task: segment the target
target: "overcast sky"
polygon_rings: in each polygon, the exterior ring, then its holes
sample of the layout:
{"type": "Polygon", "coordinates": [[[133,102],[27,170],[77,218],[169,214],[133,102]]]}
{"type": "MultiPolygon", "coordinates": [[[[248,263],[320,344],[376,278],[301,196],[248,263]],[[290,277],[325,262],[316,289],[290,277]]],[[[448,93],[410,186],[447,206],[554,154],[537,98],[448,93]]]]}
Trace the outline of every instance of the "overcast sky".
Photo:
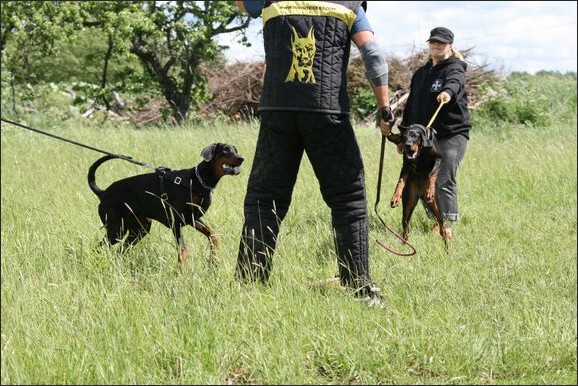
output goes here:
{"type": "MultiPolygon", "coordinates": [[[[419,50],[427,48],[426,41],[432,28],[439,26],[450,28],[455,34],[454,47],[459,50],[472,49],[476,56],[470,59],[477,64],[488,64],[491,68],[500,69],[507,74],[513,71],[523,71],[533,74],[537,71],[542,70],[565,72],[577,72],[577,1],[572,1],[368,1],[367,16],[379,43],[385,53],[402,59],[408,57],[414,49],[419,50]]],[[[261,18],[253,20],[248,36],[254,42],[253,46],[248,48],[229,42],[231,48],[225,52],[227,59],[233,61],[262,61],[264,57],[261,30],[261,18]]]]}

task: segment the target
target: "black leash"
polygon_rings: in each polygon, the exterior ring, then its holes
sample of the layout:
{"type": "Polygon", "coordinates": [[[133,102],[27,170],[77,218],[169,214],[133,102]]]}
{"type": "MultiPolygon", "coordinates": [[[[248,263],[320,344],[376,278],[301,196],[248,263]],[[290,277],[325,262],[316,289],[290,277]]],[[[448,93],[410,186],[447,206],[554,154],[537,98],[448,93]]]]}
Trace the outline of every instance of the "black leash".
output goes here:
{"type": "Polygon", "coordinates": [[[87,145],[68,139],[37,129],[6,119],[0,117],[0,120],[13,125],[42,134],[82,147],[98,152],[111,156],[142,166],[157,170],[163,171],[167,168],[153,166],[144,162],[138,161],[129,156],[118,154],[111,153],[91,146],[87,145]]]}

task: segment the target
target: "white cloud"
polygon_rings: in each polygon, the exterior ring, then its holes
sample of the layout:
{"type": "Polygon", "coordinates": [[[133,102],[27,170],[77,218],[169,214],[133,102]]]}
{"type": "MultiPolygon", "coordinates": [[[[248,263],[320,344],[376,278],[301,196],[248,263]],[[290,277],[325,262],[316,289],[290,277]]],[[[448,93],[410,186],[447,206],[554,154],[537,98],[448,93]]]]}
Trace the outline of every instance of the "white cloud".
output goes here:
{"type": "MultiPolygon", "coordinates": [[[[474,59],[478,64],[485,63],[497,69],[508,71],[523,71],[534,73],[540,70],[565,72],[570,71],[577,72],[577,1],[537,1],[533,2],[501,1],[368,1],[368,19],[374,30],[379,43],[386,53],[402,58],[406,57],[414,49],[426,49],[430,30],[437,26],[446,26],[455,33],[455,47],[459,50],[471,48],[477,55],[474,59]]],[[[230,60],[253,61],[260,61],[264,59],[261,31],[261,19],[255,19],[250,29],[249,37],[254,43],[252,48],[239,47],[231,44],[231,48],[226,54],[230,60]]]]}

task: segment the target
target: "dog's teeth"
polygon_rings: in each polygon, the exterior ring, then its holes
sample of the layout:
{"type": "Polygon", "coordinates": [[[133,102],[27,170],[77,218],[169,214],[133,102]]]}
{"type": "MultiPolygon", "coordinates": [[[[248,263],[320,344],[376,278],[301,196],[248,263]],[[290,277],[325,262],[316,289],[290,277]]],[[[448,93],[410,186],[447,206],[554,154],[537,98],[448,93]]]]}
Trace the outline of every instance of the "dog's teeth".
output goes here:
{"type": "Polygon", "coordinates": [[[408,153],[407,158],[410,159],[415,159],[417,157],[417,153],[408,153]]]}
{"type": "Polygon", "coordinates": [[[227,164],[223,164],[222,169],[227,172],[228,172],[234,169],[235,168],[231,165],[227,164]]]}

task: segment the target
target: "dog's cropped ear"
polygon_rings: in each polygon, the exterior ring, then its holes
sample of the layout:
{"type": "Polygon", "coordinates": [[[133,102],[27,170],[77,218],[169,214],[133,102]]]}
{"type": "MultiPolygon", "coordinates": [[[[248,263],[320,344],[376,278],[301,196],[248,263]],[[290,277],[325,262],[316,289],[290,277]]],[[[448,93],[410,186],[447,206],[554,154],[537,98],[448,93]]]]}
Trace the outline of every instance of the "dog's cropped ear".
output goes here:
{"type": "Polygon", "coordinates": [[[218,143],[214,143],[210,145],[209,145],[202,150],[201,154],[202,158],[206,161],[210,161],[213,157],[215,153],[215,149],[217,148],[218,143]]]}
{"type": "Polygon", "coordinates": [[[391,142],[397,145],[397,144],[401,143],[401,134],[399,133],[393,133],[388,136],[385,137],[391,142]]]}
{"type": "Polygon", "coordinates": [[[421,132],[420,130],[421,136],[422,146],[427,148],[435,146],[433,144],[433,143],[435,132],[435,130],[431,128],[426,128],[425,126],[421,126],[421,132]]]}

